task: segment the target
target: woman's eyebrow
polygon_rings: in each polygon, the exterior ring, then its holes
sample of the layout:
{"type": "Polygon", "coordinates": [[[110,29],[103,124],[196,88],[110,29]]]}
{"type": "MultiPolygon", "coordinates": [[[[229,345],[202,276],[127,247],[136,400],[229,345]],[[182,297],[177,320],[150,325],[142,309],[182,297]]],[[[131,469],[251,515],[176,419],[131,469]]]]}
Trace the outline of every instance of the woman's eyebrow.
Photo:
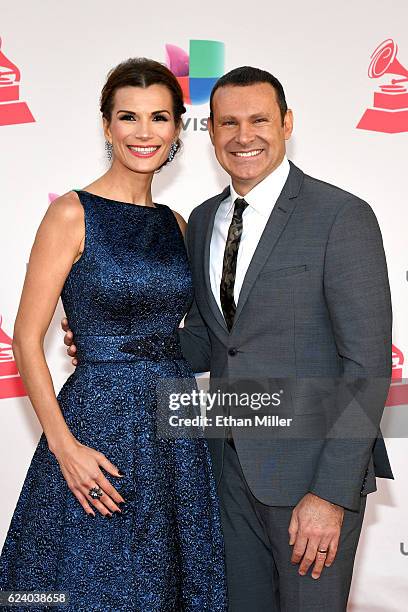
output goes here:
{"type": "MultiPolygon", "coordinates": [[[[169,112],[167,109],[164,109],[160,110],[156,110],[151,113],[153,115],[162,113],[166,113],[170,114],[170,110],[169,112]]],[[[133,114],[131,115],[137,114],[133,111],[122,109],[121,109],[117,111],[117,114],[122,112],[124,113],[133,114]]]]}

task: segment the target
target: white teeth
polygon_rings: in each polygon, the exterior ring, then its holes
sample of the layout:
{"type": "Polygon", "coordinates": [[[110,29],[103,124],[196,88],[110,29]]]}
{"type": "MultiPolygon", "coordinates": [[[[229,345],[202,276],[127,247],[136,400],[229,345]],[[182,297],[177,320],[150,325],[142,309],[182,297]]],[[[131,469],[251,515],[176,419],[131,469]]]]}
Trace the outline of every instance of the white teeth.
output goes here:
{"type": "Polygon", "coordinates": [[[143,154],[149,154],[155,151],[159,148],[158,146],[154,147],[145,147],[129,146],[130,149],[136,152],[143,154]]]}
{"type": "Polygon", "coordinates": [[[256,151],[242,152],[236,152],[233,154],[239,157],[250,157],[258,155],[263,151],[261,150],[254,150],[256,151]]]}

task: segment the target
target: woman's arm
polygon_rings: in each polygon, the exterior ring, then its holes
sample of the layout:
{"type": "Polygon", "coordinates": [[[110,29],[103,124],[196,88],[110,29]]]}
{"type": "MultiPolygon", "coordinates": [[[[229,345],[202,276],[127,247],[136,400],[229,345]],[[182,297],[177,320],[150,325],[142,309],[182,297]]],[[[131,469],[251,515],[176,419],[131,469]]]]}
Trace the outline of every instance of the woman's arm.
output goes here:
{"type": "Polygon", "coordinates": [[[73,437],[66,424],[56,398],[51,376],[46,362],[43,345],[45,336],[56,307],[64,283],[74,261],[79,253],[83,235],[83,209],[75,194],[69,193],[57,199],[51,203],[38,229],[32,249],[14,328],[12,348],[18,368],[32,404],[46,436],[49,447],[52,452],[72,441],[73,437]]]}
{"type": "MultiPolygon", "coordinates": [[[[183,327],[179,327],[178,332],[183,354],[195,373],[206,372],[210,370],[210,343],[208,334],[208,330],[199,312],[195,297],[190,308],[186,314],[184,320],[183,327]]],[[[187,238],[187,224],[183,217],[175,211],[173,211],[182,233],[185,239],[187,252],[189,252],[187,238]]]]}
{"type": "Polygon", "coordinates": [[[80,443],[69,430],[57,400],[52,380],[44,354],[44,338],[53,315],[65,281],[74,261],[79,258],[84,240],[84,210],[75,193],[69,192],[51,203],[38,229],[32,249],[14,329],[12,347],[16,363],[34,409],[44,431],[50,450],[56,457],[69,487],[88,513],[93,514],[89,504],[88,489],[97,484],[101,486],[105,494],[101,499],[90,502],[103,514],[109,514],[108,510],[120,510],[112,500],[119,502],[124,500],[99,469],[99,465],[115,476],[120,476],[117,469],[103,454],[80,443]]]}
{"type": "MultiPolygon", "coordinates": [[[[211,354],[211,346],[208,329],[202,317],[198,307],[196,298],[195,297],[186,315],[184,321],[184,326],[178,330],[180,342],[181,343],[183,355],[190,364],[195,373],[206,372],[210,370],[211,354]]],[[[191,264],[191,217],[190,215],[189,225],[185,224],[184,230],[186,247],[188,256],[191,264]]]]}
{"type": "Polygon", "coordinates": [[[173,210],[174,211],[172,211],[176,219],[184,238],[187,227],[187,223],[183,217],[177,212],[173,210]]]}

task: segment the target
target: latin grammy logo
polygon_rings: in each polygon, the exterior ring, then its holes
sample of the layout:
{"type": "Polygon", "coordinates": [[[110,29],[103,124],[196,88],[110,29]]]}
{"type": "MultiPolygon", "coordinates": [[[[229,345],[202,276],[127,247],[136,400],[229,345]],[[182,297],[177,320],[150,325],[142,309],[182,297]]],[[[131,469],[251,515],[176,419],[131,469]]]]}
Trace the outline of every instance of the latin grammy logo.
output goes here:
{"type": "Polygon", "coordinates": [[[17,368],[11,348],[12,340],[2,328],[2,318],[0,314],[0,399],[26,396],[27,394],[19,374],[17,368]]]}
{"type": "Polygon", "coordinates": [[[408,81],[408,70],[402,66],[396,58],[398,48],[396,43],[391,39],[386,39],[377,47],[372,55],[368,70],[368,77],[373,78],[378,78],[386,74],[398,75],[403,78],[393,78],[389,83],[379,86],[379,91],[374,92],[374,100],[373,107],[366,110],[356,128],[387,133],[398,133],[408,131],[408,92],[403,83],[408,81]]]}
{"type": "MultiPolygon", "coordinates": [[[[0,125],[24,124],[25,123],[35,122],[34,118],[25,102],[19,100],[20,70],[0,51],[0,125]]],[[[0,37],[0,48],[1,50],[2,41],[0,37]]]]}
{"type": "Polygon", "coordinates": [[[386,403],[388,407],[408,404],[408,385],[403,376],[404,354],[400,349],[393,344],[392,347],[392,379],[386,403]]]}
{"type": "Polygon", "coordinates": [[[402,367],[404,363],[404,356],[401,350],[394,345],[392,345],[392,380],[395,381],[401,382],[402,380],[403,371],[402,367]]]}

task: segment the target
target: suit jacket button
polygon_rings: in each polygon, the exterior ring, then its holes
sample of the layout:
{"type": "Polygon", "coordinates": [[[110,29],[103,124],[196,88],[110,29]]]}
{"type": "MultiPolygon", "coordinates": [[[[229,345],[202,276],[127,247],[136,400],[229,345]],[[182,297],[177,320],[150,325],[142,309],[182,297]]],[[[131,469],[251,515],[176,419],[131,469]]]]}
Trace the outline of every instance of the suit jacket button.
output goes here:
{"type": "Polygon", "coordinates": [[[238,352],[236,348],[234,347],[233,347],[228,350],[228,354],[231,356],[235,356],[237,353],[238,352]]]}

